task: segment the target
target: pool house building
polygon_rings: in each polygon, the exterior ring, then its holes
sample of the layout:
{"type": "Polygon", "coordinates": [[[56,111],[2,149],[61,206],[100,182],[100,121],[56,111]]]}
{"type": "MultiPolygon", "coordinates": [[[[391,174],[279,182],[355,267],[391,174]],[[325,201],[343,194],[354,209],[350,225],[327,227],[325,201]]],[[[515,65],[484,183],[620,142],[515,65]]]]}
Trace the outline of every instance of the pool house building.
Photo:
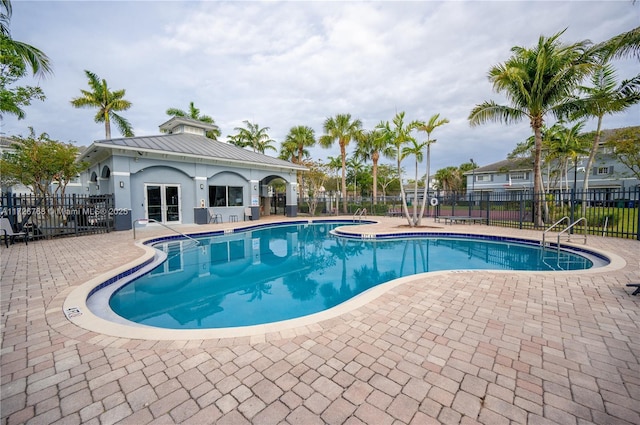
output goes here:
{"type": "Polygon", "coordinates": [[[162,134],[153,136],[131,137],[95,141],[80,155],[79,160],[88,163],[88,168],[81,174],[83,193],[90,195],[114,195],[113,221],[115,230],[130,230],[137,219],[151,219],[164,224],[204,224],[214,221],[220,222],[254,220],[270,213],[272,192],[268,184],[276,179],[282,179],[286,187],[284,214],[290,217],[296,216],[298,202],[297,173],[306,170],[303,166],[238,147],[231,144],[207,138],[205,134],[217,126],[187,118],[173,117],[159,127],[162,134]]]}

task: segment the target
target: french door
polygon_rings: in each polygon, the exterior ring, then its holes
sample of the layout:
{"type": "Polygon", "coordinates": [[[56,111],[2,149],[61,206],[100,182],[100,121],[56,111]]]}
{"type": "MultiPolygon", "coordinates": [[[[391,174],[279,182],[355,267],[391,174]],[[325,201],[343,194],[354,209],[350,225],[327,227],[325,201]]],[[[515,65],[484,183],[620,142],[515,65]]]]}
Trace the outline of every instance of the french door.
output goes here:
{"type": "Polygon", "coordinates": [[[145,184],[145,202],[147,218],[155,220],[164,223],[177,223],[181,222],[180,209],[180,202],[181,194],[179,185],[163,184],[145,184]]]}

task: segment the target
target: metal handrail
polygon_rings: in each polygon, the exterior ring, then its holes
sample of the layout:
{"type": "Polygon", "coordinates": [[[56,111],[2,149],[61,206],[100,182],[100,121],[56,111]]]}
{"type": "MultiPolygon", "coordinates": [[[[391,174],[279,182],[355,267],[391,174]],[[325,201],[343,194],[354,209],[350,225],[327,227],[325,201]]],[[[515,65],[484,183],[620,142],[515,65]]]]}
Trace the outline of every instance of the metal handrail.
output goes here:
{"type": "Polygon", "coordinates": [[[354,214],[353,217],[353,221],[356,221],[356,217],[358,217],[361,222],[362,219],[363,214],[366,220],[367,217],[366,215],[367,213],[367,209],[365,208],[362,209],[358,208],[354,214]]]}
{"type": "MultiPolygon", "coordinates": [[[[557,248],[559,251],[560,243],[560,238],[562,234],[568,231],[578,224],[579,222],[584,221],[585,231],[583,237],[584,235],[584,244],[588,243],[587,242],[587,233],[586,229],[587,225],[587,221],[585,217],[582,217],[575,221],[566,228],[561,231],[557,236],[557,248]]],[[[572,233],[568,233],[568,237],[567,241],[570,242],[572,233]]]]}
{"type": "Polygon", "coordinates": [[[165,224],[154,219],[136,219],[133,224],[133,235],[134,241],[136,238],[136,231],[135,233],[136,228],[135,225],[140,222],[152,222],[160,225],[172,231],[177,233],[186,238],[191,240],[197,244],[195,245],[200,245],[199,241],[173,228],[165,224]]]}
{"type": "Polygon", "coordinates": [[[543,232],[542,245],[544,248],[546,245],[546,233],[547,233],[553,229],[565,220],[570,224],[570,220],[568,216],[564,216],[559,220],[552,225],[543,232]]]}

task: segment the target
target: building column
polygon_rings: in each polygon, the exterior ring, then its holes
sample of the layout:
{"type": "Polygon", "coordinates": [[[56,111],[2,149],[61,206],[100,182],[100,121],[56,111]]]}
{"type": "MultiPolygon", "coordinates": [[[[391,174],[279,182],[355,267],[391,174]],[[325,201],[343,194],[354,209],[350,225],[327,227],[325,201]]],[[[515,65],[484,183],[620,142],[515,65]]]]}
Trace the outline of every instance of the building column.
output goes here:
{"type": "Polygon", "coordinates": [[[251,220],[258,220],[260,217],[260,194],[259,190],[260,186],[258,180],[249,180],[250,192],[250,200],[251,216],[251,220]]]}
{"type": "Polygon", "coordinates": [[[113,213],[114,223],[114,230],[118,231],[125,230],[131,230],[133,225],[132,214],[131,184],[130,173],[128,172],[117,172],[115,171],[111,173],[111,180],[113,185],[114,203],[114,209],[113,213]]]}
{"type": "Polygon", "coordinates": [[[298,210],[298,186],[296,182],[287,182],[286,187],[286,198],[285,215],[288,217],[296,217],[298,210]]]}

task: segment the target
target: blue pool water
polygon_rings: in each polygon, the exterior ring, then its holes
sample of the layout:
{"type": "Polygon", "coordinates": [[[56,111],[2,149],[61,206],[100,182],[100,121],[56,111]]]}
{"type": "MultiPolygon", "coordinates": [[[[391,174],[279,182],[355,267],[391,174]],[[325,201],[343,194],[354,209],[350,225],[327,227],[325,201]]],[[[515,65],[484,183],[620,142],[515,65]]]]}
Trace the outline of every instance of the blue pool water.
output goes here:
{"type": "Polygon", "coordinates": [[[161,328],[188,329],[234,327],[274,322],[303,316],[331,308],[377,285],[400,277],[429,271],[470,269],[543,270],[570,270],[591,268],[594,263],[586,257],[553,249],[542,250],[539,246],[465,238],[429,237],[375,240],[367,240],[335,236],[329,232],[342,223],[330,223],[283,225],[200,239],[200,246],[189,240],[172,240],[153,245],[167,254],[167,259],[149,273],[120,288],[111,296],[110,306],[119,315],[131,321],[161,328]]]}

